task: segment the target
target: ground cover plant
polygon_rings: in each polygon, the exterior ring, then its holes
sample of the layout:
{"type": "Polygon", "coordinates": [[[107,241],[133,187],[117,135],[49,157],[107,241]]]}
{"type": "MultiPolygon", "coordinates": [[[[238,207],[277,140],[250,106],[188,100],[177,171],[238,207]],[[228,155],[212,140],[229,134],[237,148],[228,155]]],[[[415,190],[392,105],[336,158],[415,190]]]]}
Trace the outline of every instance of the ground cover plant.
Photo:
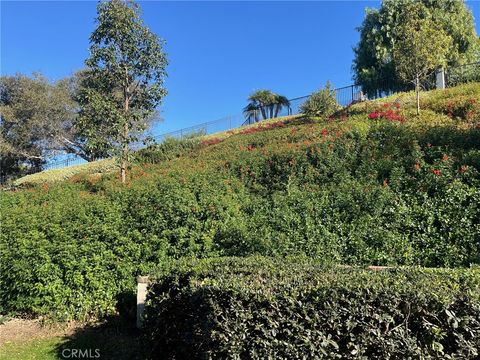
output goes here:
{"type": "Polygon", "coordinates": [[[356,104],[327,118],[294,117],[276,125],[255,125],[253,130],[241,130],[207,137],[194,145],[172,144],[157,153],[152,149],[131,168],[130,177],[125,185],[119,186],[115,172],[101,175],[78,174],[65,181],[26,186],[12,191],[3,191],[0,200],[0,313],[32,316],[45,315],[61,319],[98,317],[118,311],[118,304],[129,303],[135,287],[135,276],[153,273],[179,257],[205,258],[212,257],[261,255],[279,257],[306,254],[320,262],[350,265],[375,265],[441,267],[466,267],[480,263],[480,145],[479,110],[480,84],[475,83],[433,92],[422,95],[422,114],[415,116],[415,94],[408,93],[381,100],[356,104]]]}
{"type": "Polygon", "coordinates": [[[176,264],[172,271],[161,274],[151,287],[147,303],[145,329],[152,358],[239,359],[402,359],[411,358],[434,359],[475,359],[479,357],[480,341],[480,273],[478,268],[450,270],[442,269],[390,269],[373,271],[356,268],[325,267],[304,259],[273,260],[256,257],[252,258],[227,258],[176,264]]]}

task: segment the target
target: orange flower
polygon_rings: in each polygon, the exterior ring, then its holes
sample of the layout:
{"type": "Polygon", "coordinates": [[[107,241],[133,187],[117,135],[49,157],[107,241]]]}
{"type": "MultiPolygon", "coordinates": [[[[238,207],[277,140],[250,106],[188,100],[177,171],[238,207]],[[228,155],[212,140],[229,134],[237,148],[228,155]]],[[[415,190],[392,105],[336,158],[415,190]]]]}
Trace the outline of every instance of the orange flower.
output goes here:
{"type": "Polygon", "coordinates": [[[443,154],[442,161],[448,161],[449,160],[449,156],[447,154],[443,154]]]}

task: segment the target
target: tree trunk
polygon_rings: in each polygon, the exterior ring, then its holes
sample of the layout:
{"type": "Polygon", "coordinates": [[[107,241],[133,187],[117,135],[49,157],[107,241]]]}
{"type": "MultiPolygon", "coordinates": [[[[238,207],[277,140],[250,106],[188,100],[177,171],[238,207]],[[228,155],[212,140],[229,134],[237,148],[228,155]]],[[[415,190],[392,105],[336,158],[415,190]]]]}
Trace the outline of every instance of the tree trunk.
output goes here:
{"type": "Polygon", "coordinates": [[[121,182],[124,183],[126,182],[126,169],[127,165],[128,145],[128,134],[129,130],[128,123],[128,116],[127,114],[129,110],[129,87],[127,86],[124,92],[124,103],[125,119],[125,123],[123,129],[123,141],[124,141],[122,150],[120,176],[121,174],[121,182]]]}
{"type": "Polygon", "coordinates": [[[260,105],[260,108],[263,119],[267,119],[266,106],[264,105],[260,105]]]}
{"type": "MultiPolygon", "coordinates": [[[[128,151],[128,146],[126,142],[126,140],[123,141],[125,141],[123,145],[122,154],[120,174],[121,172],[121,182],[124,183],[126,182],[126,171],[127,163],[126,158],[128,151]]],[[[123,130],[124,134],[124,138],[126,139],[128,135],[128,124],[127,121],[124,125],[124,129],[123,130]]]]}
{"type": "Polygon", "coordinates": [[[420,88],[419,77],[417,74],[416,79],[415,87],[416,89],[416,95],[417,111],[417,115],[421,114],[420,113],[420,94],[419,96],[420,88]]]}
{"type": "Polygon", "coordinates": [[[281,108],[281,106],[282,105],[279,104],[275,105],[274,118],[278,117],[278,114],[281,108]]]}

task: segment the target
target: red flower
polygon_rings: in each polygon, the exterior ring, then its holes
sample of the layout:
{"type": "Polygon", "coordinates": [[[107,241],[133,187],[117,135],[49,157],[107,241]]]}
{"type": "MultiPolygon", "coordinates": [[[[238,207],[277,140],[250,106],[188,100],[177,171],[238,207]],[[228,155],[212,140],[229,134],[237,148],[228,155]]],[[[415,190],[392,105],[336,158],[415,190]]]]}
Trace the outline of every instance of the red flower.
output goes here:
{"type": "Polygon", "coordinates": [[[321,130],[321,134],[324,136],[327,136],[328,134],[328,130],[324,128],[324,129],[321,130]]]}
{"type": "Polygon", "coordinates": [[[432,172],[434,175],[439,176],[441,175],[441,170],[437,169],[433,169],[432,172]]]}
{"type": "Polygon", "coordinates": [[[468,166],[466,165],[462,165],[459,170],[460,173],[463,174],[468,171],[468,166]]]}
{"type": "Polygon", "coordinates": [[[379,117],[378,113],[374,112],[372,112],[368,115],[369,119],[377,119],[379,117]]]}
{"type": "Polygon", "coordinates": [[[448,161],[449,160],[449,156],[447,154],[443,154],[442,161],[448,161]]]}

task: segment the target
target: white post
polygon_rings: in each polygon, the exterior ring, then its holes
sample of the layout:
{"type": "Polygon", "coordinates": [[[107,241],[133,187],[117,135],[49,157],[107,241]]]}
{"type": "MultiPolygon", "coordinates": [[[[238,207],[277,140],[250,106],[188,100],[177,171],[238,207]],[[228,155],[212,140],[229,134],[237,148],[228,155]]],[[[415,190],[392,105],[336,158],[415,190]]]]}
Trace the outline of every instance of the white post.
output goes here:
{"type": "Polygon", "coordinates": [[[436,89],[444,89],[446,88],[445,83],[445,76],[444,69],[442,68],[438,68],[436,71],[436,89]]]}
{"type": "Polygon", "coordinates": [[[136,324],[137,328],[142,328],[144,320],[144,311],[148,285],[149,283],[149,276],[137,276],[137,305],[136,324]]]}

